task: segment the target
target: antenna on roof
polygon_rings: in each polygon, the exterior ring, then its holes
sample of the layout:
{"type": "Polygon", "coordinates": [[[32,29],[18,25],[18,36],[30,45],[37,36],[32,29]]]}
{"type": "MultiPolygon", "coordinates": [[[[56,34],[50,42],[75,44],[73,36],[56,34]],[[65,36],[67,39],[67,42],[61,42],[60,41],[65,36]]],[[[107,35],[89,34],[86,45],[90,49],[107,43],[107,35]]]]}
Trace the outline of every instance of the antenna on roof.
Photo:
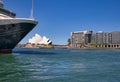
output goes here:
{"type": "Polygon", "coordinates": [[[32,0],[32,4],[31,11],[30,18],[35,18],[33,17],[34,7],[34,1],[32,0]]]}

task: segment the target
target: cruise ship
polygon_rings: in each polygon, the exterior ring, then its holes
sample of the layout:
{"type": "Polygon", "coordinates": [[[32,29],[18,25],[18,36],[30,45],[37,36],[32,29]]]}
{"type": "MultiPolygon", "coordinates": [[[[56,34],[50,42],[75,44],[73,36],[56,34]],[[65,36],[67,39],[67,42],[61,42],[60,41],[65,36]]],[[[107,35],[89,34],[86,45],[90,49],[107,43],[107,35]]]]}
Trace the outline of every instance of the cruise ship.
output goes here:
{"type": "Polygon", "coordinates": [[[12,53],[12,48],[13,50],[15,46],[29,33],[38,23],[35,19],[31,18],[18,18],[14,17],[17,15],[13,12],[11,12],[11,11],[4,8],[4,5],[2,1],[0,1],[0,53],[12,53]]]}

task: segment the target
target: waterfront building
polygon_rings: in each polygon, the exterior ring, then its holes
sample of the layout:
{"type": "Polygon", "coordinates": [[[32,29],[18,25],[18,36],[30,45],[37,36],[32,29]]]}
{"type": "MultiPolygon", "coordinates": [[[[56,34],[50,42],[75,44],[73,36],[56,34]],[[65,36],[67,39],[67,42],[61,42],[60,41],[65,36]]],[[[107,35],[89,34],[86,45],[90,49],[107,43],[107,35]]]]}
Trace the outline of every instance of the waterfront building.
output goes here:
{"type": "Polygon", "coordinates": [[[112,34],[110,33],[108,33],[108,44],[112,44],[112,34]]]}
{"type": "Polygon", "coordinates": [[[103,43],[103,39],[104,33],[103,31],[98,31],[100,32],[96,33],[96,43],[100,44],[103,43]]]}
{"type": "Polygon", "coordinates": [[[108,39],[109,41],[109,33],[103,32],[104,31],[100,31],[95,34],[92,34],[92,36],[91,43],[102,44],[108,44],[109,43],[108,39]]]}
{"type": "Polygon", "coordinates": [[[77,32],[71,32],[71,47],[76,48],[81,47],[83,44],[87,44],[91,42],[92,31],[79,31],[77,32]]]}
{"type": "Polygon", "coordinates": [[[100,31],[94,34],[92,34],[92,31],[80,31],[78,32],[73,32],[71,33],[71,37],[70,41],[71,41],[70,47],[75,48],[80,48],[83,47],[81,48],[88,47],[95,47],[110,48],[120,48],[120,32],[106,32],[100,31]]]}
{"type": "Polygon", "coordinates": [[[92,34],[91,41],[92,44],[96,44],[96,34],[92,34]]]}
{"type": "Polygon", "coordinates": [[[33,44],[43,44],[47,45],[52,44],[52,41],[48,38],[45,36],[43,36],[43,37],[38,34],[34,34],[36,35],[34,36],[33,37],[29,39],[28,43],[33,44]]]}
{"type": "Polygon", "coordinates": [[[115,31],[117,32],[111,32],[111,43],[114,44],[120,44],[120,32],[115,31]]]}

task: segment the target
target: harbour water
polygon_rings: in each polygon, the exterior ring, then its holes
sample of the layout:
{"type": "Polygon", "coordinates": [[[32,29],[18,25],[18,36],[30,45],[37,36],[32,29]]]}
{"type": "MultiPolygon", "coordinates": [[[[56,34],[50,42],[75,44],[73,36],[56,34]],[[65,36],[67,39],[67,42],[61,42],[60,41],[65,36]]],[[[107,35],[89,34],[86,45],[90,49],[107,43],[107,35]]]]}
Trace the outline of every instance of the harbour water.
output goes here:
{"type": "Polygon", "coordinates": [[[62,49],[15,49],[13,54],[1,54],[0,57],[0,82],[120,82],[120,51],[119,49],[109,50],[80,50],[62,49]]]}

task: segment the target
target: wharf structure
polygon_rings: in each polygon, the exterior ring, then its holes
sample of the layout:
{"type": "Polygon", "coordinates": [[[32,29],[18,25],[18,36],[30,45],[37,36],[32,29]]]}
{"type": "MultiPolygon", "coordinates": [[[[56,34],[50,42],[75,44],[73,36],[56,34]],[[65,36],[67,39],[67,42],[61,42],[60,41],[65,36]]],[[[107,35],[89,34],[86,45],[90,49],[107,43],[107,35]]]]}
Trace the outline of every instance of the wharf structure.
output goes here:
{"type": "Polygon", "coordinates": [[[106,32],[100,31],[96,33],[93,34],[93,32],[88,30],[89,31],[81,31],[75,32],[71,32],[70,45],[71,48],[120,48],[120,32],[118,31],[110,32],[106,32]]]}

